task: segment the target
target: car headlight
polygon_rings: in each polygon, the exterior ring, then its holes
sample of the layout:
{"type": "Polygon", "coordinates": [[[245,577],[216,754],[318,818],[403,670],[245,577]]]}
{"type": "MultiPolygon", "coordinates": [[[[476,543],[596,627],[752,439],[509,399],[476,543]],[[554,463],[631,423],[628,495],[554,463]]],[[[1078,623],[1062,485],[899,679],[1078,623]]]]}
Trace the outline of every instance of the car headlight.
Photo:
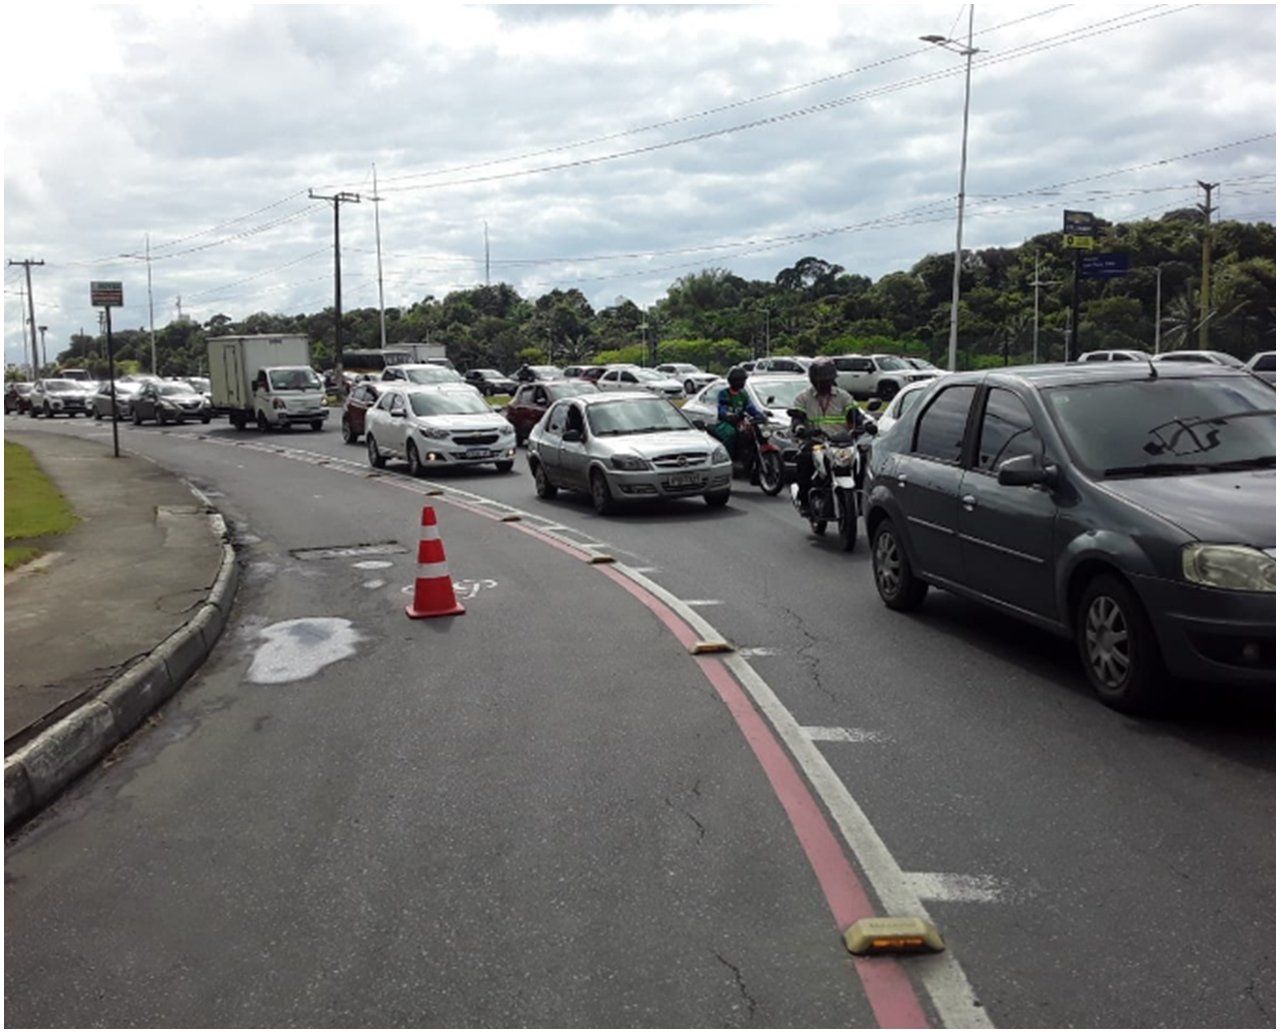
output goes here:
{"type": "Polygon", "coordinates": [[[730,459],[728,452],[722,445],[718,445],[713,451],[711,455],[711,462],[715,464],[729,463],[730,459]]]}
{"type": "Polygon", "coordinates": [[[511,424],[506,424],[499,429],[500,435],[505,437],[514,434],[514,428],[511,424]]]}
{"type": "Polygon", "coordinates": [[[1188,581],[1205,586],[1229,590],[1274,593],[1276,589],[1276,567],[1275,558],[1256,548],[1237,545],[1220,545],[1196,543],[1184,546],[1182,550],[1182,574],[1188,581]]]}
{"type": "Polygon", "coordinates": [[[651,469],[651,465],[647,460],[635,455],[623,455],[613,455],[610,460],[614,469],[626,471],[643,471],[651,469]]]}
{"type": "Polygon", "coordinates": [[[420,434],[425,438],[429,439],[440,440],[448,439],[451,436],[449,431],[441,428],[420,426],[418,429],[420,434]]]}

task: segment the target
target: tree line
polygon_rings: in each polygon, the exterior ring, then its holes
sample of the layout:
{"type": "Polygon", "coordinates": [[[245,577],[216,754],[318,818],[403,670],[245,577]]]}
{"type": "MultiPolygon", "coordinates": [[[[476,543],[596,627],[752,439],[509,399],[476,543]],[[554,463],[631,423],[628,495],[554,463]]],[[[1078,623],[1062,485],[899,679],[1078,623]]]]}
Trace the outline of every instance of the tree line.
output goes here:
{"type": "MultiPolygon", "coordinates": [[[[930,254],[910,268],[873,280],[818,257],[805,257],[770,280],[747,280],[719,267],[682,276],[647,310],[624,298],[596,311],[578,289],[556,290],[528,300],[507,283],[479,286],[385,310],[387,343],[441,341],[459,369],[483,367],[509,371],[525,362],[552,363],[689,361],[715,371],[763,354],[834,354],[884,352],[923,357],[945,366],[950,328],[953,254],[930,254]]],[[[1158,321],[1161,350],[1199,347],[1201,260],[1204,224],[1199,211],[1190,207],[1136,223],[1100,223],[1100,250],[1128,254],[1129,274],[1113,279],[1080,281],[1078,349],[1155,349],[1158,321]]],[[[963,251],[956,366],[971,368],[1063,359],[1070,322],[1074,254],[1064,248],[1061,233],[1045,233],[1016,246],[963,251]],[[1036,314],[1035,289],[1037,262],[1041,286],[1036,314]]],[[[1211,302],[1208,317],[1210,347],[1244,358],[1275,347],[1275,225],[1222,221],[1212,226],[1211,302]]],[[[319,369],[334,365],[335,312],[330,308],[311,314],[252,313],[238,320],[220,313],[202,324],[183,318],[155,331],[160,375],[194,375],[205,371],[205,338],[225,334],[306,333],[319,369]]],[[[343,348],[377,348],[382,338],[377,308],[356,308],[342,313],[343,348]]],[[[77,334],[56,358],[61,366],[84,366],[105,377],[107,364],[104,338],[77,334]]],[[[122,369],[150,370],[151,335],[141,329],[113,332],[113,345],[122,369]]]]}

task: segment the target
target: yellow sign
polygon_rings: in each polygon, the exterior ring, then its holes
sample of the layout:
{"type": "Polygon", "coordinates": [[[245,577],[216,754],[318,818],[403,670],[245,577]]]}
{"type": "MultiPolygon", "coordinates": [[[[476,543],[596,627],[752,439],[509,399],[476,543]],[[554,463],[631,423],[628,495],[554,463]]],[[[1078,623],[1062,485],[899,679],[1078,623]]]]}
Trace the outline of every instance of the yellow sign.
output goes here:
{"type": "Polygon", "coordinates": [[[1093,250],[1098,246],[1095,238],[1089,236],[1073,235],[1064,235],[1063,242],[1063,246],[1068,249],[1085,250],[1093,250]]]}

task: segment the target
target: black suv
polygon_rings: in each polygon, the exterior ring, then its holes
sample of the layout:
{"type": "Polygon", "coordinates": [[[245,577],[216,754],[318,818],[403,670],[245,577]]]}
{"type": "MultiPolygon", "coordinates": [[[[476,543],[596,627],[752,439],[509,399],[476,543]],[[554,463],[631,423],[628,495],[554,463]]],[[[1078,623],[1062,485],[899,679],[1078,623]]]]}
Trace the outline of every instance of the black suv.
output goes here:
{"type": "Polygon", "coordinates": [[[928,390],[923,402],[873,443],[866,514],[875,583],[885,605],[898,610],[914,609],[932,585],[975,600],[1075,640],[1087,677],[1103,701],[1119,709],[1141,710],[1158,701],[1166,673],[1217,683],[1242,683],[1275,689],[1275,389],[1256,378],[1227,368],[1134,362],[1040,366],[950,375],[928,390]]]}

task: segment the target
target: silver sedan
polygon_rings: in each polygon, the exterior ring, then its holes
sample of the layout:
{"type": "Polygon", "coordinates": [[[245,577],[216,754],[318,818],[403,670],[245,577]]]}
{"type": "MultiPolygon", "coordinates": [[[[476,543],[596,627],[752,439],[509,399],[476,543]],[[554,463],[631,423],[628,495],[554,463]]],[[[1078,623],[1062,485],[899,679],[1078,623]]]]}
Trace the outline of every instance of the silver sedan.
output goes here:
{"type": "Polygon", "coordinates": [[[559,489],[588,493],[598,514],[611,513],[620,502],[701,495],[710,507],[723,507],[730,499],[732,464],[725,447],[695,427],[672,403],[646,393],[618,393],[585,394],[557,401],[528,435],[528,458],[538,496],[551,499],[559,489]]]}

